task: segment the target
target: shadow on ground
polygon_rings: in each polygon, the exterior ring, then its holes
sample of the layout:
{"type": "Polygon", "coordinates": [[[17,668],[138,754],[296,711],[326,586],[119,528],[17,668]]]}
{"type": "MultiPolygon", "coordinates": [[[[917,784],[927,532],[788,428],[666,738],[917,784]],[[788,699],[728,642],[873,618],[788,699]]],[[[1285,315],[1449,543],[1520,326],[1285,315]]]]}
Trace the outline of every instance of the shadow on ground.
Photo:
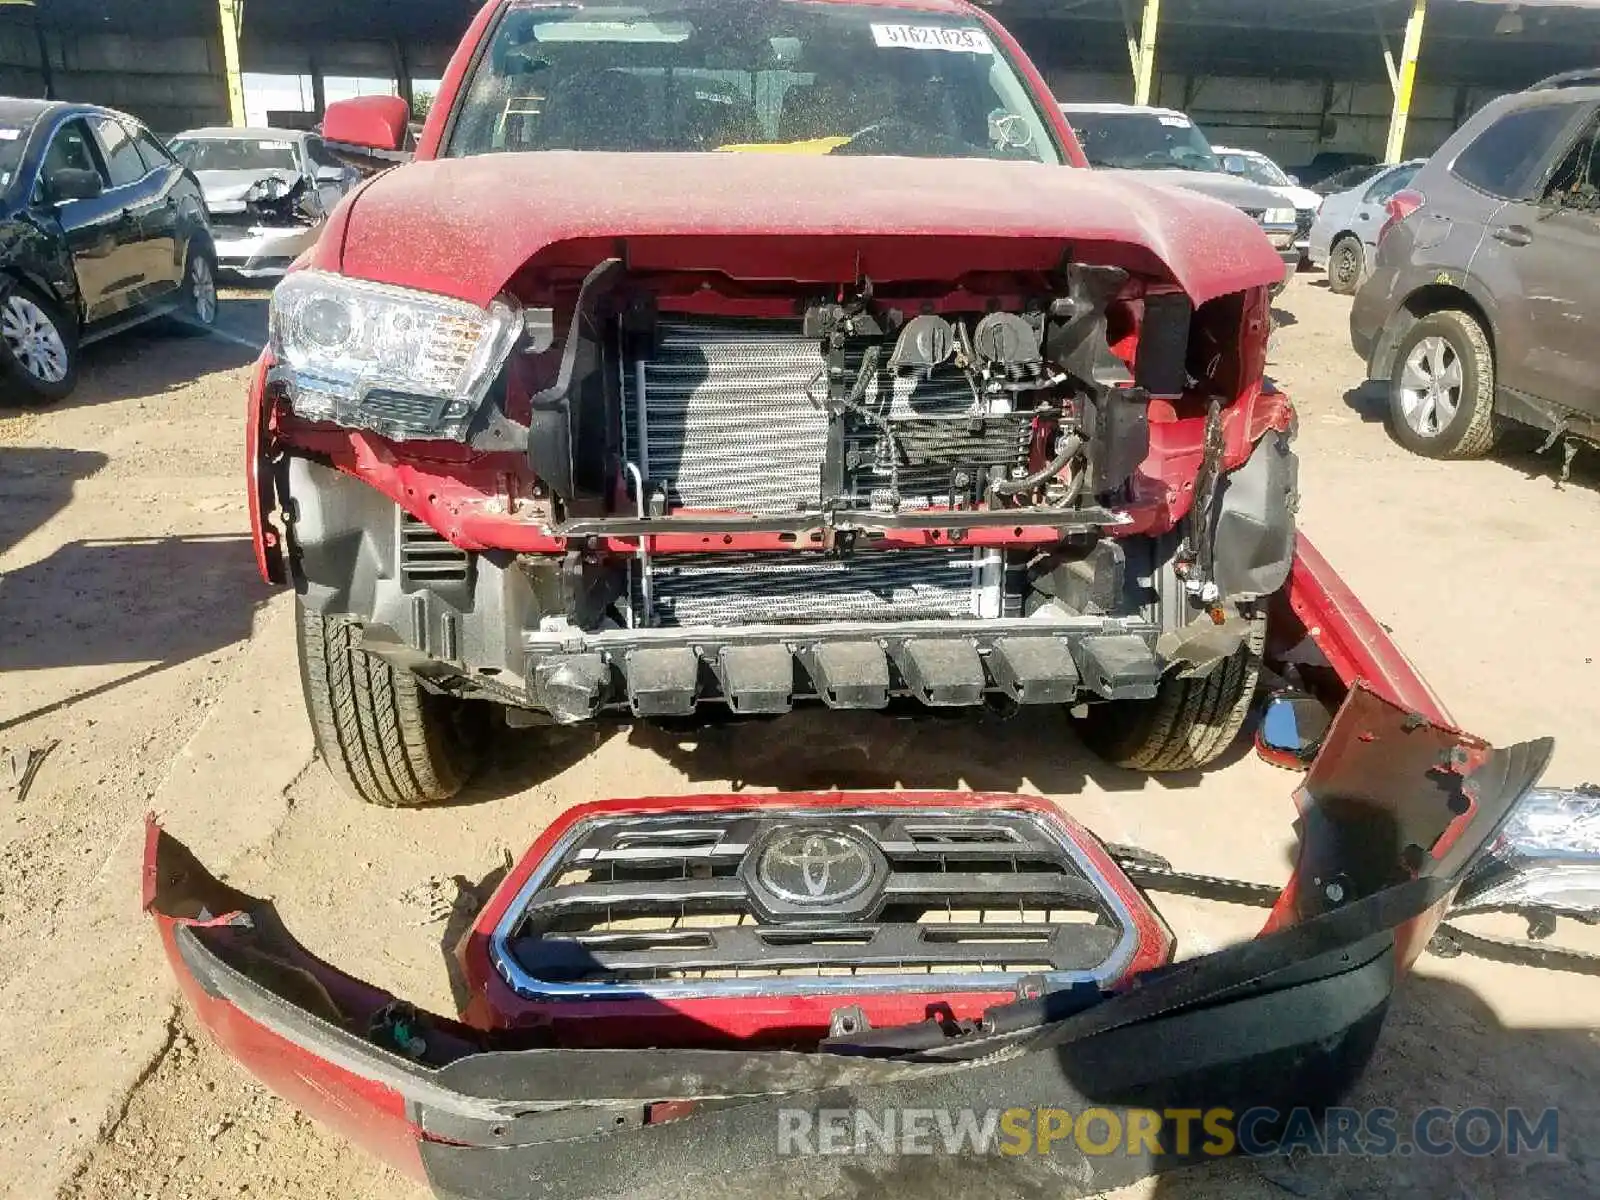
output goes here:
{"type": "Polygon", "coordinates": [[[47,522],[70,503],[75,485],[108,465],[108,456],[98,452],[42,447],[0,447],[0,555],[4,553],[47,522]]]}
{"type": "Polygon", "coordinates": [[[1108,765],[1080,742],[1064,709],[1045,707],[1004,720],[977,709],[942,715],[835,711],[820,707],[799,709],[784,717],[691,725],[599,723],[571,728],[496,729],[485,767],[454,803],[468,806],[500,800],[538,786],[585,759],[620,731],[630,744],[660,757],[684,775],[684,789],[810,791],[895,789],[1075,794],[1088,790],[1118,793],[1144,790],[1152,781],[1167,789],[1194,789],[1250,752],[1250,739],[1242,738],[1222,760],[1207,770],[1153,776],[1108,765]]]}
{"type": "Polygon", "coordinates": [[[266,341],[268,295],[252,293],[221,299],[215,331],[182,329],[165,320],[154,321],[83,349],[79,384],[74,394],[56,408],[67,409],[131,399],[150,399],[218,372],[237,369],[254,361],[266,341]]]}
{"type": "Polygon", "coordinates": [[[141,663],[144,670],[5,722],[10,725],[34,718],[50,710],[234,644],[251,636],[254,611],[272,595],[257,576],[252,545],[247,537],[230,535],[70,542],[39,562],[0,576],[0,672],[141,663]]]}
{"type": "MultiPolygon", "coordinates": [[[[1562,484],[1563,450],[1561,443],[1545,448],[1548,439],[1543,432],[1522,426],[1507,426],[1500,436],[1492,460],[1533,480],[1546,480],[1553,486],[1575,486],[1600,493],[1600,453],[1581,442],[1575,442],[1577,449],[1568,479],[1562,484]]],[[[1388,385],[1382,381],[1368,381],[1344,393],[1344,403],[1364,421],[1376,424],[1387,423],[1389,411],[1388,385]]]]}
{"type": "MultiPolygon", "coordinates": [[[[1159,1179],[1153,1195],[1161,1200],[1280,1200],[1289,1195],[1320,1200],[1378,1200],[1413,1195],[1469,1200],[1496,1197],[1543,1200],[1600,1195],[1600,1110],[1594,1098],[1593,1080],[1600,1077],[1600,1044],[1592,1030],[1509,1028],[1477,992],[1458,981],[1413,975],[1402,981],[1371,1066],[1344,1103],[1362,1114],[1391,1109],[1399,1143],[1391,1154],[1295,1153],[1288,1157],[1228,1161],[1169,1174],[1159,1179]],[[1531,1126],[1549,1109],[1557,1109],[1555,1153],[1537,1147],[1512,1155],[1497,1147],[1492,1153],[1423,1153],[1412,1135],[1431,1110],[1441,1110],[1422,1132],[1429,1142],[1453,1142],[1458,1116],[1470,1109],[1490,1110],[1504,1124],[1509,1110],[1520,1109],[1531,1126]]],[[[1528,988],[1572,985],[1574,998],[1585,994],[1583,981],[1530,968],[1525,973],[1528,988]]],[[[1483,1138],[1490,1128],[1483,1117],[1472,1120],[1468,1138],[1483,1138]]]]}

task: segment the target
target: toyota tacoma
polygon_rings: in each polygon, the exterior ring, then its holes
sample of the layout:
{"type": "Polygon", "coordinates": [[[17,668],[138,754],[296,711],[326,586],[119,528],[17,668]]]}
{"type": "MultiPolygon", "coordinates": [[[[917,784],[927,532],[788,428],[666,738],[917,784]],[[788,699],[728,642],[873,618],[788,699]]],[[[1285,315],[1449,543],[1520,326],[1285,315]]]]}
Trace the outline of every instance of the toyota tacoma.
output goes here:
{"type": "MultiPolygon", "coordinates": [[[[1591,918],[1600,800],[1535,789],[1550,742],[1498,749],[1454,729],[1438,700],[1294,524],[1293,409],[1262,377],[1276,254],[1248,217],[1217,203],[1091,171],[1036,73],[998,24],[966,4],[716,0],[576,5],[488,3],[450,68],[414,163],[380,173],[347,199],[274,296],[271,341],[251,393],[252,512],[262,571],[296,586],[304,686],[323,754],[364,799],[392,805],[448,798],[471,771],[472,727],[497,705],[517,723],[770,717],[804,701],[845,709],[1062,706],[1105,754],[1151,771],[1206,764],[1238,734],[1260,674],[1280,676],[1256,739],[1275,761],[1304,768],[1296,869],[1284,888],[1184,873],[1138,848],[1110,846],[1042,799],[958,794],[742,794],[615,800],[565,811],[479,900],[456,950],[459,1013],[433,1014],[324,962],[290,936],[272,905],[222,883],[151,820],[142,896],[197,1022],[267,1085],[445,1197],[883,1195],[895,1184],[945,1194],[1086,1196],[1216,1153],[1167,1123],[1189,1113],[1327,1106],[1345,1094],[1372,1057],[1394,987],[1427,944],[1512,953],[1440,922],[1450,907],[1591,918]],[[1018,1158],[981,1148],[906,1160],[880,1128],[841,1155],[784,1152],[783,1130],[832,1122],[849,1108],[874,1115],[1094,1112],[1147,1135],[1109,1156],[1061,1136],[1018,1158]],[[1154,897],[1170,893],[1271,909],[1256,939],[1183,961],[1154,897]]],[[[406,141],[405,107],[377,97],[330,110],[325,133],[343,154],[391,164],[406,141]]]]}
{"type": "MultiPolygon", "coordinates": [[[[502,709],[511,724],[764,718],[810,702],[848,710],[1062,707],[1096,751],[1135,770],[1193,770],[1218,758],[1240,734],[1257,683],[1269,598],[1284,586],[1295,551],[1295,412],[1264,374],[1278,255],[1252,220],[1222,203],[1092,170],[1037,70],[993,17],[959,0],[874,5],[853,0],[643,0],[569,5],[503,0],[485,6],[453,61],[414,157],[357,188],[273,296],[270,341],[251,391],[252,503],[261,569],[297,589],[303,690],[324,758],[354,793],[383,805],[448,799],[471,774],[484,712],[502,709]]],[[[335,153],[384,166],[408,157],[405,107],[389,97],[331,105],[323,132],[335,153]]]]}

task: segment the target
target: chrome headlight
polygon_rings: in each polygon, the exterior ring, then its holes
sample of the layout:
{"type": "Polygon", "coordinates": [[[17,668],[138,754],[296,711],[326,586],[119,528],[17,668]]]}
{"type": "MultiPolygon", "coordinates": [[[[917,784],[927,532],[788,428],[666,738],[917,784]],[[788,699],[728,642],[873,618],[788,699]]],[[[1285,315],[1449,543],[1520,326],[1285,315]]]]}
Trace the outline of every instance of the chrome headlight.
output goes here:
{"type": "Polygon", "coordinates": [[[1270,209],[1264,214],[1263,223],[1266,227],[1282,226],[1294,227],[1298,221],[1298,211],[1292,207],[1270,209]]]}
{"type": "Polygon", "coordinates": [[[293,373],[293,409],[303,417],[370,429],[397,440],[415,438],[462,440],[520,335],[523,316],[514,301],[496,300],[487,309],[451,298],[309,270],[291,274],[276,288],[271,302],[270,335],[274,358],[293,373]]]}
{"type": "Polygon", "coordinates": [[[1600,791],[1592,789],[1567,790],[1535,789],[1521,799],[1505,826],[1501,838],[1475,867],[1457,895],[1457,912],[1515,908],[1541,908],[1600,920],[1600,791]]]}

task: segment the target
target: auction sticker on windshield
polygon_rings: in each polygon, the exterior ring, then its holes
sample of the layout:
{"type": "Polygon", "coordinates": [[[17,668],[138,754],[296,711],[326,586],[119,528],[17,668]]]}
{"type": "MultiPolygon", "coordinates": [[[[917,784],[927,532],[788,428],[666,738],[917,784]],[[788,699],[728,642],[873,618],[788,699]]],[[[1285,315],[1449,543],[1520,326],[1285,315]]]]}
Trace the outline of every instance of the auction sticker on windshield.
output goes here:
{"type": "Polygon", "coordinates": [[[987,34],[981,30],[935,26],[875,24],[871,26],[876,44],[880,47],[926,49],[993,55],[994,47],[987,34]]]}

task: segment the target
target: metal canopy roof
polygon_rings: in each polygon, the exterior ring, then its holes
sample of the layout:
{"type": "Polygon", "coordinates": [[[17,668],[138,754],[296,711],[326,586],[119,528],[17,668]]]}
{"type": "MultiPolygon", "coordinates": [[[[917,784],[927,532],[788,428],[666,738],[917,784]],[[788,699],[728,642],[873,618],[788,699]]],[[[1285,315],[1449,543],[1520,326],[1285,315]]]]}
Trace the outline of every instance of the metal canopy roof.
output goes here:
{"type": "MultiPolygon", "coordinates": [[[[1397,49],[1413,0],[1162,0],[1156,71],[1199,76],[1231,75],[1305,79],[1356,79],[1387,83],[1382,37],[1397,49]]],[[[1422,75],[1429,83],[1518,88],[1559,71],[1600,65],[1600,0],[1550,0],[1536,5],[1527,0],[1430,0],[1422,50],[1422,75]],[[1499,35],[1495,31],[1514,4],[1521,4],[1520,33],[1499,35]]],[[[1108,64],[1127,62],[1126,31],[1121,0],[979,0],[1013,29],[1033,55],[1059,69],[1105,70],[1108,64]]]]}
{"type": "MultiPolygon", "coordinates": [[[[1379,31],[1397,40],[1412,7],[1411,0],[1162,0],[1158,71],[1207,75],[1262,75],[1276,77],[1385,79],[1379,31]]],[[[1516,87],[1561,70],[1595,65],[1600,37],[1600,0],[1431,0],[1422,54],[1425,77],[1434,82],[1516,87]],[[1519,7],[1520,33],[1495,34],[1512,6],[1519,7]]],[[[299,0],[244,0],[244,43],[358,41],[453,44],[484,0],[338,0],[320,5],[299,0]]],[[[1014,29],[1034,55],[1059,67],[1104,67],[1127,59],[1122,0],[978,0],[1014,29]]],[[[0,22],[34,21],[65,34],[99,32],[162,36],[214,34],[219,20],[217,0],[35,0],[35,7],[0,3],[0,22]]]]}
{"type": "MultiPolygon", "coordinates": [[[[478,8],[482,0],[338,0],[318,5],[298,0],[245,0],[245,36],[281,36],[306,40],[334,36],[346,39],[392,40],[396,39],[451,40],[458,38],[478,8]]],[[[210,34],[220,22],[218,0],[35,0],[31,7],[14,1],[0,6],[0,18],[31,21],[36,17],[48,28],[71,32],[100,32],[166,36],[210,34]]]]}

